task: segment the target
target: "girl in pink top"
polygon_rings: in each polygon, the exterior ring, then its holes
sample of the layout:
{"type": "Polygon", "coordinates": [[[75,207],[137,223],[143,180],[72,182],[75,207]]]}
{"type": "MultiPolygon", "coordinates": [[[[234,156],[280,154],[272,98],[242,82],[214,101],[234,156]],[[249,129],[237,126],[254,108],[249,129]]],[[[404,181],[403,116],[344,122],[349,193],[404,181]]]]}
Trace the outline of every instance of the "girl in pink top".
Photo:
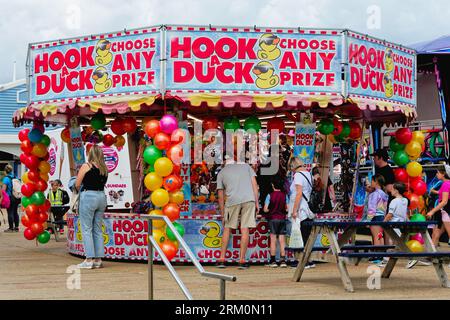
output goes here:
{"type": "Polygon", "coordinates": [[[450,186],[450,166],[446,165],[437,170],[436,177],[440,180],[444,182],[439,190],[439,201],[438,205],[427,213],[427,218],[430,219],[437,213],[441,212],[441,218],[438,213],[435,218],[439,223],[442,218],[442,225],[440,224],[433,229],[432,240],[435,247],[439,242],[439,240],[444,231],[446,231],[450,238],[450,219],[449,212],[447,212],[446,207],[449,200],[450,186]]]}

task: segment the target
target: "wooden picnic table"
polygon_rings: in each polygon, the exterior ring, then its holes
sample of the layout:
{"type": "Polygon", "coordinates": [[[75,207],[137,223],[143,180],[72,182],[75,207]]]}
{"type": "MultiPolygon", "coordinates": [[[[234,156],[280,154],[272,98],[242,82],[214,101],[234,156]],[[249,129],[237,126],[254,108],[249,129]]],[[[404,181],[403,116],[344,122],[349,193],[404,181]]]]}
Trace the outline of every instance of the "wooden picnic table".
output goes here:
{"type": "Polygon", "coordinates": [[[331,253],[338,268],[345,290],[350,292],[354,292],[353,286],[346,265],[346,258],[356,257],[357,258],[374,258],[389,257],[389,261],[385,267],[381,278],[389,278],[398,260],[404,258],[408,259],[415,258],[431,258],[435,270],[442,287],[450,288],[450,284],[442,263],[450,258],[450,252],[438,252],[433,244],[427,229],[430,225],[436,225],[437,221],[417,222],[362,222],[322,221],[318,221],[304,222],[311,224],[312,228],[310,236],[303,251],[300,256],[298,265],[294,274],[293,280],[299,282],[301,278],[307,262],[309,261],[316,239],[319,234],[326,234],[329,240],[331,253]],[[390,252],[350,252],[342,249],[355,234],[358,228],[374,226],[374,225],[382,227],[384,231],[393,241],[395,248],[390,252]],[[420,253],[414,253],[409,250],[405,243],[410,233],[421,233],[424,240],[425,251],[420,253]],[[344,229],[344,233],[338,239],[336,235],[337,229],[344,229]],[[394,229],[399,229],[401,233],[401,237],[396,233],[394,229]]]}

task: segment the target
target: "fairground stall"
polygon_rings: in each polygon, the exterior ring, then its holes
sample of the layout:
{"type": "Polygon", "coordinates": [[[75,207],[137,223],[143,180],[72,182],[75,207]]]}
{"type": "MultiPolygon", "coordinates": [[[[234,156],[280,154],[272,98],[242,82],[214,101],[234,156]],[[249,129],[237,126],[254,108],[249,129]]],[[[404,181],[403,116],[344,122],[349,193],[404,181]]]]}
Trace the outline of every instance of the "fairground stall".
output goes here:
{"type": "MultiPolygon", "coordinates": [[[[29,105],[15,113],[13,121],[15,125],[34,122],[34,130],[23,132],[20,139],[25,142],[23,160],[32,173],[23,178],[32,182],[24,204],[29,219],[24,222],[32,225],[33,209],[26,209],[32,204],[43,206],[32,181],[48,178],[46,165],[40,170],[39,161],[46,161],[44,126],[63,125],[61,139],[67,143],[71,176],[86,160],[86,150],[96,142],[103,148],[110,173],[107,185],[108,207],[104,222],[105,253],[108,259],[145,260],[147,255],[146,222],[139,217],[143,214],[165,214],[175,221],[185,240],[201,262],[214,262],[220,255],[222,224],[218,210],[215,180],[224,157],[225,129],[240,134],[247,145],[253,136],[257,137],[257,160],[254,167],[258,174],[261,198],[267,194],[267,180],[260,172],[269,165],[277,130],[283,142],[280,156],[293,145],[295,155],[309,165],[318,165],[323,182],[332,174],[340,175],[334,210],[319,214],[318,219],[334,218],[353,219],[361,211],[360,204],[350,200],[356,192],[359,161],[368,153],[365,129],[409,123],[416,117],[416,58],[413,50],[347,30],[266,28],[260,27],[159,26],[30,44],[27,69],[29,105]],[[333,170],[333,154],[338,155],[339,170],[333,170]],[[173,164],[175,158],[181,159],[181,165],[173,164]],[[40,152],[32,153],[37,144],[40,152]]],[[[269,242],[267,221],[259,218],[257,227],[251,231],[248,258],[250,262],[265,262],[269,257],[269,242]]],[[[68,232],[67,248],[70,254],[83,255],[82,237],[77,213],[67,214],[68,232]]],[[[230,242],[227,258],[232,262],[239,257],[240,234],[235,231],[230,242]]],[[[155,225],[158,239],[163,243],[173,238],[165,232],[164,225],[155,225]]],[[[25,235],[31,239],[39,235],[40,228],[34,225],[25,235]]],[[[185,253],[180,248],[173,261],[187,262],[185,253]]],[[[57,166],[58,152],[53,152],[51,163],[57,166]]],[[[271,174],[281,174],[279,169],[271,174]]]]}

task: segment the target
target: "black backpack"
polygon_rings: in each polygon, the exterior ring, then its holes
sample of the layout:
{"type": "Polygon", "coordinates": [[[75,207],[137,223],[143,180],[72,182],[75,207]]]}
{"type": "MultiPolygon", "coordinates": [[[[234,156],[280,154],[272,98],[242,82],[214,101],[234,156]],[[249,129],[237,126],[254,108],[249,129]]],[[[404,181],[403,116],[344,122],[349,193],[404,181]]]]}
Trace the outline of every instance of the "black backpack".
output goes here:
{"type": "Polygon", "coordinates": [[[302,192],[303,199],[304,198],[308,203],[308,205],[310,209],[313,213],[323,212],[324,210],[323,195],[323,193],[315,190],[313,186],[311,181],[301,172],[299,172],[308,182],[312,189],[309,200],[302,192]]]}

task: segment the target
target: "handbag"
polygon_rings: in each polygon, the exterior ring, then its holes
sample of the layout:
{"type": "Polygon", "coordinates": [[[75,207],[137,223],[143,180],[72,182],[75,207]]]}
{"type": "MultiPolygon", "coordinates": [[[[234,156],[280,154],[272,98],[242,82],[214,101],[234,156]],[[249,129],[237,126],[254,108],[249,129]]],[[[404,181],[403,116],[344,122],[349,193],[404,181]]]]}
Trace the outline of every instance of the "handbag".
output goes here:
{"type": "Polygon", "coordinates": [[[297,219],[293,219],[292,223],[290,236],[289,239],[289,248],[296,249],[300,249],[304,247],[304,244],[302,235],[300,227],[300,221],[297,219]]]}

